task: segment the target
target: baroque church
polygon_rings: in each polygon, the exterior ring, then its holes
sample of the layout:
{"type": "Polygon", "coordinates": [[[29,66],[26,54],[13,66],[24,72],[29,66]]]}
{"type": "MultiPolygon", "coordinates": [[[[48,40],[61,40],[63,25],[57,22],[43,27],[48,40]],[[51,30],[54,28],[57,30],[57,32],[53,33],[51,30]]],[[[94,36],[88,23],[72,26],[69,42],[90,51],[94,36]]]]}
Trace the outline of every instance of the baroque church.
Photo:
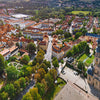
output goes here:
{"type": "Polygon", "coordinates": [[[97,44],[98,42],[97,47],[95,55],[94,65],[92,64],[88,69],[87,73],[87,77],[88,83],[94,86],[94,88],[98,89],[99,91],[100,89],[100,37],[97,42],[97,44]]]}

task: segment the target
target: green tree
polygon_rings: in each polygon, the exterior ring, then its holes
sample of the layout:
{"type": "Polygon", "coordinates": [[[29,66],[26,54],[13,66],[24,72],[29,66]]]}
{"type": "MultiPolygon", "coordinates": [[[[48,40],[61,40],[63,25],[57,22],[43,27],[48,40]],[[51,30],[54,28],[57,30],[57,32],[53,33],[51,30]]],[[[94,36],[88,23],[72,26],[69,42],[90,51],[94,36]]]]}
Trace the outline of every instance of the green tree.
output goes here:
{"type": "Polygon", "coordinates": [[[9,94],[7,95],[11,98],[13,98],[15,94],[15,89],[13,84],[7,84],[5,87],[5,92],[9,94]]]}
{"type": "Polygon", "coordinates": [[[19,71],[13,66],[8,66],[8,68],[6,68],[7,75],[7,79],[10,80],[16,80],[19,76],[19,71]]]}
{"type": "Polygon", "coordinates": [[[34,100],[42,100],[42,99],[39,93],[38,92],[38,88],[31,88],[33,89],[29,89],[31,90],[29,91],[33,99],[34,100]]]}
{"type": "Polygon", "coordinates": [[[32,42],[31,42],[27,45],[27,49],[30,55],[34,54],[36,50],[36,45],[32,42]]]}
{"type": "Polygon", "coordinates": [[[82,32],[77,32],[75,35],[75,39],[78,39],[82,34],[82,32]]]}
{"type": "Polygon", "coordinates": [[[72,49],[74,54],[75,55],[79,53],[79,51],[78,46],[74,46],[72,49]]]}
{"type": "Polygon", "coordinates": [[[24,55],[21,59],[21,63],[24,64],[26,64],[27,65],[30,60],[30,57],[28,55],[24,55]]]}
{"type": "Polygon", "coordinates": [[[97,28],[93,27],[93,33],[96,34],[96,29],[97,28]]]}
{"type": "Polygon", "coordinates": [[[23,96],[22,100],[33,100],[33,99],[30,93],[28,92],[23,96]]]}
{"type": "Polygon", "coordinates": [[[43,68],[47,74],[48,71],[48,66],[46,66],[43,62],[39,67],[39,68],[43,68]]]}
{"type": "Polygon", "coordinates": [[[48,73],[45,75],[45,79],[47,83],[48,88],[50,88],[54,86],[54,81],[50,73],[48,73]]]}
{"type": "Polygon", "coordinates": [[[3,91],[0,95],[0,100],[8,100],[8,93],[4,92],[3,91]]]}
{"type": "Polygon", "coordinates": [[[21,77],[19,80],[20,86],[21,88],[25,88],[26,86],[26,81],[24,77],[21,77]]]}
{"type": "Polygon", "coordinates": [[[5,63],[4,58],[0,53],[0,76],[4,71],[5,67],[5,63]]]}
{"type": "Polygon", "coordinates": [[[85,48],[85,53],[88,54],[90,53],[90,49],[88,43],[85,48]]]}
{"type": "Polygon", "coordinates": [[[42,50],[38,52],[36,58],[37,63],[41,64],[44,58],[44,54],[43,50],[42,50]]]}
{"type": "Polygon", "coordinates": [[[79,70],[80,70],[83,74],[85,70],[85,66],[83,62],[81,61],[79,61],[77,66],[79,70]]]}
{"type": "Polygon", "coordinates": [[[53,61],[52,62],[54,67],[57,68],[59,67],[59,64],[57,59],[53,61]]]}
{"type": "Polygon", "coordinates": [[[67,57],[71,57],[73,55],[71,50],[69,50],[66,54],[67,57]]]}
{"type": "Polygon", "coordinates": [[[14,83],[15,93],[18,94],[20,93],[20,85],[19,81],[15,81],[14,83]]]}
{"type": "Polygon", "coordinates": [[[50,61],[48,61],[44,60],[43,63],[49,68],[51,68],[51,65],[50,61]]]}
{"type": "Polygon", "coordinates": [[[38,91],[41,96],[42,97],[45,93],[45,85],[41,83],[37,83],[36,86],[38,89],[38,91]]]}
{"type": "Polygon", "coordinates": [[[57,76],[57,71],[54,69],[50,69],[50,71],[49,72],[53,79],[56,80],[57,76]]]}

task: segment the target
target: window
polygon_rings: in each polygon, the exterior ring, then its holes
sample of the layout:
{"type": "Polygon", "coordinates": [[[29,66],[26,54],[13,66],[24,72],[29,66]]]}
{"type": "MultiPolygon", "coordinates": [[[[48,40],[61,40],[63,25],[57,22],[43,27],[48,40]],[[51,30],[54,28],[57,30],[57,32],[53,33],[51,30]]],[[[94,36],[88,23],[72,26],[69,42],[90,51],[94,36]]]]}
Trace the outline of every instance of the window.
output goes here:
{"type": "Polygon", "coordinates": [[[96,58],[96,62],[98,62],[98,58],[96,58]]]}
{"type": "Polygon", "coordinates": [[[91,81],[91,78],[89,76],[89,81],[91,81]]]}

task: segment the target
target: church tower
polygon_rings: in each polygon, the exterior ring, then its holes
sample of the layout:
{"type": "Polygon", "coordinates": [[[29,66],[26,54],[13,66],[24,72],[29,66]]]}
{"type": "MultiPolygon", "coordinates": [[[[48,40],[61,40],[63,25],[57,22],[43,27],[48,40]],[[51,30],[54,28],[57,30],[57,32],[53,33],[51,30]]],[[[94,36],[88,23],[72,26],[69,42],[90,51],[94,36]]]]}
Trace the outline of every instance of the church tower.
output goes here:
{"type": "Polygon", "coordinates": [[[100,37],[97,42],[97,44],[98,42],[95,56],[94,65],[95,66],[91,65],[88,69],[87,74],[87,79],[89,84],[93,85],[96,89],[100,90],[100,37]]]}

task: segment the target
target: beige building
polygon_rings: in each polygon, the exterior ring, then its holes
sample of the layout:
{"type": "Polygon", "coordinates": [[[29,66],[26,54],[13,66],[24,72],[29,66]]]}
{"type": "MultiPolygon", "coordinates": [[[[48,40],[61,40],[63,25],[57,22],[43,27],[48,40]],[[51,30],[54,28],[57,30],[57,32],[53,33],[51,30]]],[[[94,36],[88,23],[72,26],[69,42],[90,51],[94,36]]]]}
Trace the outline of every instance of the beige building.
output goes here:
{"type": "Polygon", "coordinates": [[[89,84],[93,85],[96,89],[100,90],[100,39],[99,37],[96,51],[95,58],[95,62],[94,66],[92,65],[88,68],[87,75],[87,79],[89,84]]]}

